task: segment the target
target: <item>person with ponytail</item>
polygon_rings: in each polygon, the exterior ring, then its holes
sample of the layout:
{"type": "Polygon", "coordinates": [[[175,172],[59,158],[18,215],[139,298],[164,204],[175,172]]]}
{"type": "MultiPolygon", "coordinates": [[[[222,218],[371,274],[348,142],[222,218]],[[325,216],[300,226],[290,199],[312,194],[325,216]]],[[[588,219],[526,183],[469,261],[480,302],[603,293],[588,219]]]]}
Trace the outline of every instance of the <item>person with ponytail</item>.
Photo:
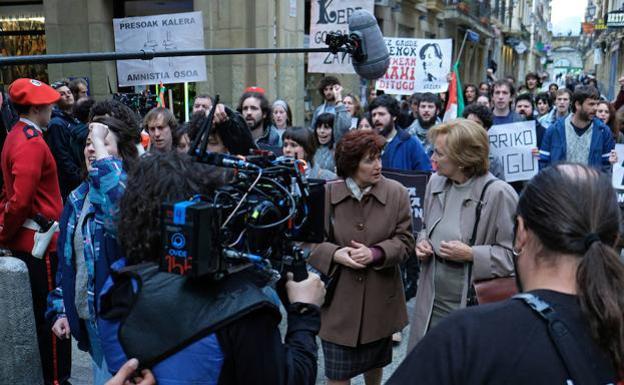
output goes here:
{"type": "Polygon", "coordinates": [[[529,182],[519,200],[515,222],[514,258],[517,285],[522,293],[503,302],[479,306],[456,312],[443,320],[423,338],[396,371],[387,384],[547,384],[624,384],[624,265],[613,248],[618,238],[619,212],[616,194],[607,175],[593,168],[578,164],[560,164],[543,170],[529,182]],[[538,304],[536,311],[530,304],[538,304]]]}

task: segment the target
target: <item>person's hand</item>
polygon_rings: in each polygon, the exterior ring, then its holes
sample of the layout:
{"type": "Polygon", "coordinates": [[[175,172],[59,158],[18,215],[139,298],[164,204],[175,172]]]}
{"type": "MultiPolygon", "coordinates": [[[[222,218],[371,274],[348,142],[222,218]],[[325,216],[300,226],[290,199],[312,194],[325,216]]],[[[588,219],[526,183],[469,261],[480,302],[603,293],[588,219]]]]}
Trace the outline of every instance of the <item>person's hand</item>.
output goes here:
{"type": "Polygon", "coordinates": [[[119,370],[116,375],[109,380],[105,385],[130,385],[134,384],[139,385],[155,385],[156,381],[151,371],[147,369],[142,370],[140,375],[136,375],[135,371],[137,370],[139,364],[137,359],[134,358],[127,361],[119,370]]]}
{"type": "Polygon", "coordinates": [[[353,269],[362,269],[366,267],[366,266],[359,263],[355,261],[351,258],[350,253],[353,249],[349,247],[344,247],[339,249],[334,253],[333,260],[334,262],[353,269]]]}
{"type": "MultiPolygon", "coordinates": [[[[220,124],[229,120],[229,118],[225,109],[225,107],[222,103],[218,103],[220,104],[217,104],[213,118],[213,124],[220,124]]],[[[208,109],[206,112],[206,116],[208,115],[210,111],[208,109]]]]}
{"type": "Polygon", "coordinates": [[[609,156],[608,161],[609,159],[610,164],[614,164],[618,162],[618,158],[617,153],[615,150],[611,150],[609,156]]]}
{"type": "Polygon", "coordinates": [[[536,147],[535,147],[531,149],[532,156],[536,158],[539,158],[540,157],[539,153],[539,149],[536,147]]]}
{"type": "Polygon", "coordinates": [[[55,322],[52,328],[52,332],[60,339],[69,339],[71,334],[69,325],[68,321],[66,317],[59,317],[55,322]]]}
{"type": "Polygon", "coordinates": [[[351,242],[352,248],[349,253],[349,255],[353,261],[362,265],[370,265],[373,261],[373,254],[370,248],[369,248],[363,244],[357,242],[352,240],[351,242]]]}
{"type": "Polygon", "coordinates": [[[442,241],[440,244],[440,257],[450,260],[460,262],[469,262],[473,260],[472,248],[468,245],[460,241],[455,240],[453,241],[442,241]]]}
{"type": "Polygon", "coordinates": [[[343,88],[341,85],[337,84],[335,84],[332,89],[336,103],[341,103],[342,101],[342,95],[341,95],[343,88]]]}
{"type": "Polygon", "coordinates": [[[108,134],[109,130],[107,126],[101,123],[95,122],[89,124],[89,129],[91,133],[91,140],[94,141],[99,140],[104,141],[104,140],[108,134]]]}
{"type": "Polygon", "coordinates": [[[426,262],[433,254],[433,249],[429,241],[427,240],[422,240],[416,244],[416,246],[415,250],[417,258],[422,262],[426,262]]]}
{"type": "Polygon", "coordinates": [[[446,81],[450,83],[452,80],[452,73],[449,72],[446,76],[446,81]]]}
{"type": "Polygon", "coordinates": [[[324,284],[318,275],[312,272],[308,272],[308,278],[299,282],[295,282],[293,279],[293,274],[289,272],[287,275],[286,289],[288,298],[291,303],[300,303],[316,305],[320,307],[324,301],[326,289],[324,284]]]}

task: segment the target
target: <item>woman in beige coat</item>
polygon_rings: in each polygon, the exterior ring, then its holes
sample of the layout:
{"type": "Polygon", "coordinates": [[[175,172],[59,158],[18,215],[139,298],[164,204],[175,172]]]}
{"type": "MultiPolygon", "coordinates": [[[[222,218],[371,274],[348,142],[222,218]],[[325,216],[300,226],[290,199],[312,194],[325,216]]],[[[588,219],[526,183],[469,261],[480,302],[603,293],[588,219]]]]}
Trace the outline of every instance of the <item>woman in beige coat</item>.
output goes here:
{"type": "Polygon", "coordinates": [[[380,384],[383,367],[391,361],[392,351],[391,335],[407,325],[407,313],[399,266],[414,247],[410,203],[407,190],[397,182],[384,178],[381,174],[381,154],[385,141],[381,136],[371,131],[351,131],[342,138],[336,149],[337,172],[341,180],[328,184],[326,190],[326,241],[311,247],[310,264],[326,275],[334,277],[336,286],[331,302],[322,309],[320,334],[325,358],[325,372],[329,384],[348,384],[351,378],[363,373],[367,385],[380,384]]]}
{"type": "Polygon", "coordinates": [[[509,276],[513,274],[512,246],[513,238],[513,220],[518,198],[513,188],[506,183],[497,179],[488,171],[489,165],[488,157],[489,147],[487,131],[476,123],[462,118],[433,127],[429,133],[431,142],[436,144],[432,160],[437,162],[437,173],[433,175],[428,184],[425,197],[423,221],[426,235],[416,244],[416,254],[421,262],[421,274],[419,280],[415,311],[411,327],[408,351],[423,337],[426,332],[452,311],[466,306],[469,288],[473,281],[488,278],[509,276]],[[476,207],[487,183],[488,185],[482,203],[481,214],[476,233],[474,245],[469,245],[475,227],[476,207]]]}

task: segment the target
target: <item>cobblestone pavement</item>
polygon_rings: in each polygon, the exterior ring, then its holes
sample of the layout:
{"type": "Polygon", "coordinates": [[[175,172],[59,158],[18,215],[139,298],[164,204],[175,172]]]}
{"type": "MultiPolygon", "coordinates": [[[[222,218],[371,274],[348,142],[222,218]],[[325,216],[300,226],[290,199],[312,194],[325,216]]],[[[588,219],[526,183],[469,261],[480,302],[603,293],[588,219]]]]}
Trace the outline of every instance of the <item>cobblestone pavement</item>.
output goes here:
{"type": "MultiPolygon", "coordinates": [[[[93,377],[90,358],[88,354],[77,349],[76,344],[74,340],[72,355],[72,376],[71,381],[72,385],[93,385],[93,377]]],[[[383,380],[382,383],[386,381],[392,374],[405,357],[407,345],[409,327],[406,327],[403,334],[403,342],[393,348],[393,361],[384,370],[383,380]]],[[[324,369],[322,352],[319,340],[319,366],[317,380],[317,385],[325,384],[324,369]]],[[[359,376],[351,381],[351,385],[363,385],[364,381],[363,376],[359,376]]],[[[408,314],[412,315],[414,304],[413,298],[408,304],[408,314]]],[[[287,323],[283,321],[280,325],[280,330],[284,335],[287,323]]]]}

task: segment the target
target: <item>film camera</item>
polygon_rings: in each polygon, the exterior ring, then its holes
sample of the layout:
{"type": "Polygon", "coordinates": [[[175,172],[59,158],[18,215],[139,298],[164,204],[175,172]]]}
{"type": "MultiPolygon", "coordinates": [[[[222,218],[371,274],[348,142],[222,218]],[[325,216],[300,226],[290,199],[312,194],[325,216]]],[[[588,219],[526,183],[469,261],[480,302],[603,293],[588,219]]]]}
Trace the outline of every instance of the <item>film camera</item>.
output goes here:
{"type": "MultiPolygon", "coordinates": [[[[324,181],[307,179],[304,173],[304,161],[290,158],[277,158],[271,154],[253,155],[244,160],[227,155],[206,152],[204,144],[207,139],[208,128],[202,127],[201,133],[192,145],[190,151],[198,162],[234,169],[234,181],[216,190],[209,196],[197,196],[187,201],[163,203],[161,214],[163,246],[160,267],[164,271],[193,277],[208,276],[218,279],[240,267],[252,264],[262,270],[275,276],[281,271],[288,270],[293,271],[295,280],[299,281],[307,277],[303,250],[298,246],[297,242],[323,242],[324,228],[324,181]]],[[[212,122],[212,110],[206,122],[212,122]]]]}

